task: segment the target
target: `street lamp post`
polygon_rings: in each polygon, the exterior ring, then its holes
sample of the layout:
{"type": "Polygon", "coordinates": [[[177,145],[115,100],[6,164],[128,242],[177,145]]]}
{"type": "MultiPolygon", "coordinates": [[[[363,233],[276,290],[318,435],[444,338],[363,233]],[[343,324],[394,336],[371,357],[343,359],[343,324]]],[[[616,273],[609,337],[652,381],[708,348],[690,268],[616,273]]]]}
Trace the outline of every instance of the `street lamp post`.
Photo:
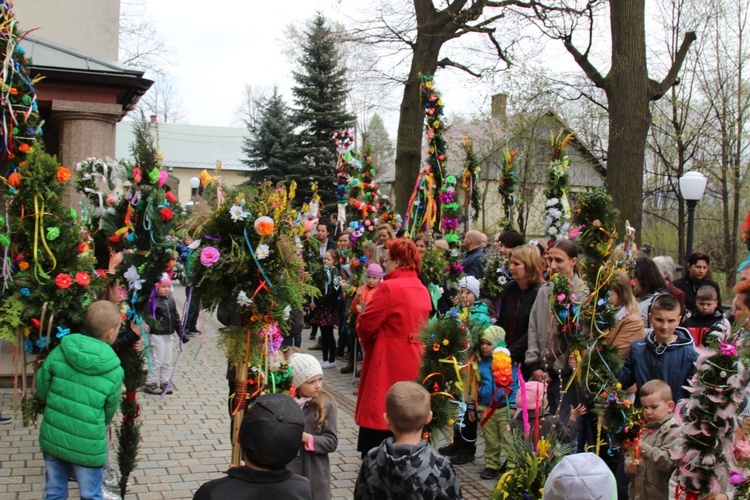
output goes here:
{"type": "Polygon", "coordinates": [[[703,196],[707,185],[707,178],[701,173],[695,171],[691,171],[684,174],[679,180],[680,191],[682,198],[686,201],[688,210],[688,225],[687,234],[686,255],[691,255],[693,246],[694,217],[697,204],[703,196]]]}
{"type": "Polygon", "coordinates": [[[199,191],[201,183],[200,179],[197,177],[192,177],[190,180],[191,194],[191,198],[198,196],[199,196],[199,191]]]}

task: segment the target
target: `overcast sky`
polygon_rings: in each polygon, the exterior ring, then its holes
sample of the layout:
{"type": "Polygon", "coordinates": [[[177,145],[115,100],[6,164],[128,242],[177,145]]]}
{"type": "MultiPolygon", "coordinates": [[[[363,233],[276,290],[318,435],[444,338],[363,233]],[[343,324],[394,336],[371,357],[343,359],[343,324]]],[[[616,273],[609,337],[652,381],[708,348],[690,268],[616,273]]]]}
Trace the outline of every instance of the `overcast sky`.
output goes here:
{"type": "MultiPolygon", "coordinates": [[[[175,77],[175,83],[184,104],[187,122],[192,124],[228,126],[239,124],[234,114],[242,98],[244,85],[249,84],[256,88],[272,88],[275,84],[290,98],[289,90],[294,83],[291,76],[292,64],[284,53],[284,28],[295,22],[300,28],[320,10],[326,18],[350,24],[352,18],[361,17],[370,1],[366,0],[287,0],[242,2],[237,0],[148,0],[150,12],[155,25],[173,52],[166,70],[175,77]]],[[[482,108],[489,110],[490,88],[455,70],[439,73],[438,83],[448,113],[471,114],[482,108]]],[[[397,111],[401,96],[397,93],[391,103],[393,112],[381,111],[387,127],[394,138],[397,124],[397,111]]]]}

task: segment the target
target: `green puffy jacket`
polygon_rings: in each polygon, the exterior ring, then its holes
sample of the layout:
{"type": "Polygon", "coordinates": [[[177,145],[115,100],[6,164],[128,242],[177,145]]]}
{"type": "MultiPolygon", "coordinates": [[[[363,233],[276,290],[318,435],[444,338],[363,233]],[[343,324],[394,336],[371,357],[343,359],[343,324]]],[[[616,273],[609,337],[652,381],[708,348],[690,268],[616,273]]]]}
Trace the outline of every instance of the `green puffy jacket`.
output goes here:
{"type": "Polygon", "coordinates": [[[479,301],[475,301],[471,309],[469,309],[470,317],[471,321],[478,327],[483,329],[493,324],[492,323],[489,314],[488,307],[486,303],[479,301]]]}
{"type": "Polygon", "coordinates": [[[51,352],[37,373],[37,396],[46,403],[39,435],[41,450],[57,458],[85,467],[103,467],[107,457],[107,428],[118,407],[124,373],[118,357],[111,346],[100,340],[80,334],[70,334],[62,338],[61,344],[51,352]]]}

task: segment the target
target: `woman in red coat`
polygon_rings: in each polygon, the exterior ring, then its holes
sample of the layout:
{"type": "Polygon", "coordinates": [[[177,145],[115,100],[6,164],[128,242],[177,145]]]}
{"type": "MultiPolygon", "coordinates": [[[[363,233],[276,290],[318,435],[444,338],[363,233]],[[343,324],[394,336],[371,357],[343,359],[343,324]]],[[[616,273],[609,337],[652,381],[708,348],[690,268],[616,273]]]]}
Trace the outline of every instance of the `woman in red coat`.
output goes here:
{"type": "Polygon", "coordinates": [[[389,243],[384,262],[386,275],[357,321],[356,330],[365,354],[362,368],[355,414],[355,423],[360,426],[357,449],[364,456],[370,449],[379,445],[383,440],[392,435],[384,421],[386,393],[394,383],[401,381],[414,381],[417,377],[422,355],[422,345],[418,337],[419,329],[428,319],[431,309],[431,299],[428,291],[416,274],[421,265],[421,256],[412,240],[398,239],[389,243]]]}

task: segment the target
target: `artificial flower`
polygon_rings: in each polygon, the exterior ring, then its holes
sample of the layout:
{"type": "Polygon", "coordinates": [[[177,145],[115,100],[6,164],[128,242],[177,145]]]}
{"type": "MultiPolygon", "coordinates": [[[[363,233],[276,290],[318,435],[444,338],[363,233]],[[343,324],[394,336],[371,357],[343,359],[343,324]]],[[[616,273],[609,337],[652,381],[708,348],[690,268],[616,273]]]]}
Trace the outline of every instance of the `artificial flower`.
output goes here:
{"type": "Polygon", "coordinates": [[[719,344],[721,352],[723,355],[732,357],[737,356],[738,352],[737,346],[733,342],[721,341],[719,344]]]}
{"type": "Polygon", "coordinates": [[[25,339],[23,345],[24,351],[27,353],[31,353],[33,350],[33,344],[30,339],[25,339]]]}
{"type": "Polygon", "coordinates": [[[55,240],[60,234],[60,229],[57,227],[53,226],[48,228],[47,229],[46,239],[50,241],[55,240]]]}
{"type": "Polygon", "coordinates": [[[77,249],[78,253],[84,253],[87,249],[88,251],[89,246],[87,242],[82,242],[78,244],[77,249]]]}
{"type": "Polygon", "coordinates": [[[57,326],[57,330],[56,337],[59,339],[67,335],[71,332],[69,328],[62,328],[61,326],[57,326]]]}
{"type": "Polygon", "coordinates": [[[160,213],[161,217],[164,222],[167,222],[172,220],[174,216],[174,213],[170,208],[164,207],[160,209],[160,213]]]}
{"type": "Polygon", "coordinates": [[[132,264],[128,269],[122,276],[128,281],[129,285],[129,289],[137,291],[141,290],[142,284],[145,280],[141,278],[136,267],[132,264]]]}
{"type": "Polygon", "coordinates": [[[254,227],[257,233],[262,236],[268,236],[274,233],[274,222],[272,218],[267,216],[262,216],[255,220],[254,227]]]}
{"type": "Polygon", "coordinates": [[[18,262],[19,268],[21,271],[25,271],[29,269],[29,263],[25,261],[18,262]]]}
{"type": "Polygon", "coordinates": [[[49,340],[48,338],[43,336],[44,337],[40,337],[36,342],[36,344],[39,348],[43,348],[47,346],[49,342],[49,340]]]}
{"type": "Polygon", "coordinates": [[[247,296],[246,292],[242,291],[240,291],[237,296],[237,303],[241,306],[250,306],[252,303],[252,299],[247,296]]]}
{"type": "Polygon", "coordinates": [[[29,297],[30,297],[31,293],[28,287],[23,287],[18,291],[20,292],[22,296],[29,297]]]}
{"type": "Polygon", "coordinates": [[[41,323],[39,319],[35,318],[31,318],[31,321],[32,325],[35,329],[39,329],[41,327],[41,323]]]}
{"type": "Polygon", "coordinates": [[[205,188],[212,183],[211,182],[218,180],[218,177],[211,176],[205,168],[199,175],[199,179],[201,180],[201,185],[205,188]]]}
{"type": "Polygon", "coordinates": [[[56,276],[55,281],[56,285],[61,289],[67,289],[74,283],[70,275],[63,273],[61,273],[56,276]]]}
{"type": "Polygon", "coordinates": [[[216,248],[212,247],[204,247],[201,251],[200,256],[200,260],[202,264],[206,267],[210,267],[219,260],[220,256],[220,252],[216,248]]]}
{"type": "Polygon", "coordinates": [[[90,282],[91,279],[89,274],[84,272],[77,272],[75,278],[76,283],[81,286],[88,286],[90,282]]]}
{"type": "Polygon", "coordinates": [[[117,244],[121,242],[121,239],[119,235],[115,234],[112,235],[108,237],[109,241],[114,244],[117,244]]]}
{"type": "Polygon", "coordinates": [[[243,208],[239,205],[235,204],[230,208],[229,212],[233,221],[237,221],[244,220],[249,214],[243,210],[243,208]]]}
{"type": "Polygon", "coordinates": [[[262,260],[268,257],[270,252],[269,253],[269,248],[267,244],[262,244],[258,246],[256,253],[256,257],[258,260],[262,260]]]}
{"type": "Polygon", "coordinates": [[[175,195],[170,191],[166,193],[165,197],[167,201],[171,204],[173,204],[177,201],[175,195]]]}
{"type": "Polygon", "coordinates": [[[160,179],[161,175],[160,170],[156,167],[154,167],[148,174],[149,180],[152,184],[156,184],[160,179]]]}
{"type": "Polygon", "coordinates": [[[157,182],[158,186],[163,186],[168,180],[169,176],[168,172],[164,171],[160,171],[160,176],[157,182]]]}
{"type": "Polygon", "coordinates": [[[15,172],[11,173],[8,177],[8,183],[11,187],[16,188],[20,185],[22,178],[22,177],[19,173],[15,172]]]}
{"type": "Polygon", "coordinates": [[[291,314],[291,307],[292,306],[288,305],[284,308],[283,313],[283,318],[285,321],[289,319],[291,314]]]}
{"type": "Polygon", "coordinates": [[[70,179],[71,175],[71,171],[63,166],[59,166],[56,173],[58,181],[64,183],[68,182],[70,179]]]}

